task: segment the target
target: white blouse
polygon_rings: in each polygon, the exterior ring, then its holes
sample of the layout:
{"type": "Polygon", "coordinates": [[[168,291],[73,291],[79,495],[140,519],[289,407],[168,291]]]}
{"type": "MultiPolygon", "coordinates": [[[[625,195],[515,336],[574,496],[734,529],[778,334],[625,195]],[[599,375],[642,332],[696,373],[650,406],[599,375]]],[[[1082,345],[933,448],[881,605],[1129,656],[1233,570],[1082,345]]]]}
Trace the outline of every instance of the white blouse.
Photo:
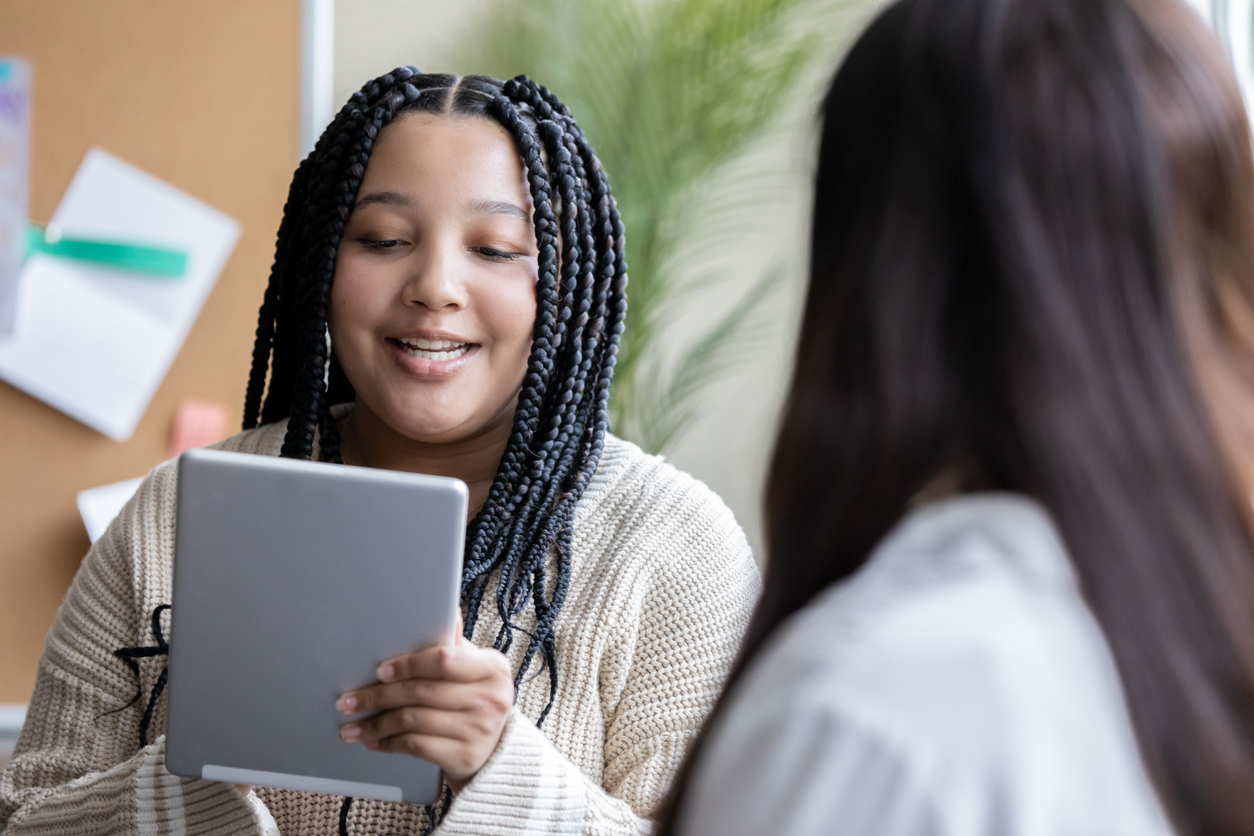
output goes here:
{"type": "Polygon", "coordinates": [[[1111,651],[1080,590],[1057,530],[1043,507],[1021,495],[988,493],[958,497],[918,508],[897,525],[856,576],[828,590],[783,625],[741,681],[712,733],[697,769],[680,831],[687,836],[847,834],[851,836],[1119,836],[1165,836],[1172,831],[1141,761],[1111,651]]]}

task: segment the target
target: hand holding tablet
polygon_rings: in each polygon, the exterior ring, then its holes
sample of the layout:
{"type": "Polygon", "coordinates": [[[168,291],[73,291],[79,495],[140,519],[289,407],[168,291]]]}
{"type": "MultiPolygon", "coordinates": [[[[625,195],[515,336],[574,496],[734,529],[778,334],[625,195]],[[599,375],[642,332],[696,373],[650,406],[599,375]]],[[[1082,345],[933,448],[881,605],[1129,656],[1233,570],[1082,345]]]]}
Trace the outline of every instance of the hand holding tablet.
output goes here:
{"type": "Polygon", "coordinates": [[[491,754],[505,722],[496,703],[505,694],[512,705],[512,683],[502,654],[455,643],[468,496],[464,483],[455,479],[208,450],[193,450],[180,457],[170,646],[166,764],[171,773],[204,779],[422,804],[436,800],[441,786],[440,768],[447,766],[454,777],[473,774],[491,754]],[[362,695],[356,713],[383,710],[379,716],[351,724],[387,732],[374,751],[342,743],[337,702],[344,694],[362,695]],[[444,659],[446,677],[439,667],[414,668],[411,660],[444,659]],[[398,674],[392,683],[374,682],[387,661],[398,674]],[[434,706],[418,701],[424,691],[446,700],[434,706]],[[408,687],[413,698],[402,706],[397,695],[408,687]],[[366,699],[376,699],[378,708],[363,708],[366,699]]]}
{"type": "Polygon", "coordinates": [[[338,711],[348,716],[369,712],[372,716],[343,725],[339,734],[345,743],[362,744],[369,750],[412,755],[440,766],[454,791],[459,791],[489,759],[500,739],[514,701],[512,673],[505,656],[494,649],[479,647],[462,637],[460,619],[455,643],[429,646],[385,661],[378,669],[379,682],[344,694],[337,702],[338,711]]]}

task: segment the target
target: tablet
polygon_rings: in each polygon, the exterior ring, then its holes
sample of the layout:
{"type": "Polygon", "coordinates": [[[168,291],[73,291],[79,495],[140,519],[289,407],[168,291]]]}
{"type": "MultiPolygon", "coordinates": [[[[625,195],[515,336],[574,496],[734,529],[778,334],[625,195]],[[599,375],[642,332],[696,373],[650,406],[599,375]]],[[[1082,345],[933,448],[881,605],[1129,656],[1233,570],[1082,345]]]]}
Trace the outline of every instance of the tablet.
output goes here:
{"type": "Polygon", "coordinates": [[[438,766],[411,756],[377,752],[341,742],[338,729],[347,720],[334,707],[339,694],[374,681],[377,665],[388,657],[453,636],[458,610],[468,497],[466,485],[455,479],[208,450],[193,450],[180,457],[169,649],[166,767],[173,775],[418,804],[434,802],[442,784],[438,766]]]}

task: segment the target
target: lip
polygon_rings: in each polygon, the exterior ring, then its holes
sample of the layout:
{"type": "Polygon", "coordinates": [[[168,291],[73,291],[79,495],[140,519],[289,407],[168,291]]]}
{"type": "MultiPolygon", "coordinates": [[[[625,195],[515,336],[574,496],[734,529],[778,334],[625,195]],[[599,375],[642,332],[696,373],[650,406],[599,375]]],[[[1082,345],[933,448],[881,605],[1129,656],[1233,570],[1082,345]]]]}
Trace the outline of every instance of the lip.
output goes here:
{"type": "Polygon", "coordinates": [[[455,343],[476,344],[475,341],[454,333],[440,330],[419,329],[389,334],[384,339],[391,340],[408,340],[447,341],[455,343]]]}
{"type": "Polygon", "coordinates": [[[383,341],[396,363],[408,374],[419,379],[435,380],[448,377],[455,374],[471,362],[481,350],[481,345],[458,335],[448,332],[424,330],[418,330],[387,336],[383,341]],[[466,344],[470,347],[463,355],[449,360],[433,360],[414,356],[399,345],[399,341],[414,341],[412,340],[441,341],[466,344]]]}

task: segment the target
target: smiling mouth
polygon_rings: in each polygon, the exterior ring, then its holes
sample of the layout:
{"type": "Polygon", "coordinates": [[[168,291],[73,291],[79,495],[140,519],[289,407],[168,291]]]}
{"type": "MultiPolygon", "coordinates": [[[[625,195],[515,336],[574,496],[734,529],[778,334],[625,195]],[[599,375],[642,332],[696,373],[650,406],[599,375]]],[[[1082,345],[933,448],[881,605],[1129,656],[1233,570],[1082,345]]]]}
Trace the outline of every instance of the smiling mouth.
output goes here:
{"type": "Polygon", "coordinates": [[[405,339],[389,338],[389,341],[411,356],[421,359],[436,361],[447,361],[459,358],[467,353],[474,344],[468,343],[460,343],[443,340],[432,341],[421,339],[405,339]]]}

